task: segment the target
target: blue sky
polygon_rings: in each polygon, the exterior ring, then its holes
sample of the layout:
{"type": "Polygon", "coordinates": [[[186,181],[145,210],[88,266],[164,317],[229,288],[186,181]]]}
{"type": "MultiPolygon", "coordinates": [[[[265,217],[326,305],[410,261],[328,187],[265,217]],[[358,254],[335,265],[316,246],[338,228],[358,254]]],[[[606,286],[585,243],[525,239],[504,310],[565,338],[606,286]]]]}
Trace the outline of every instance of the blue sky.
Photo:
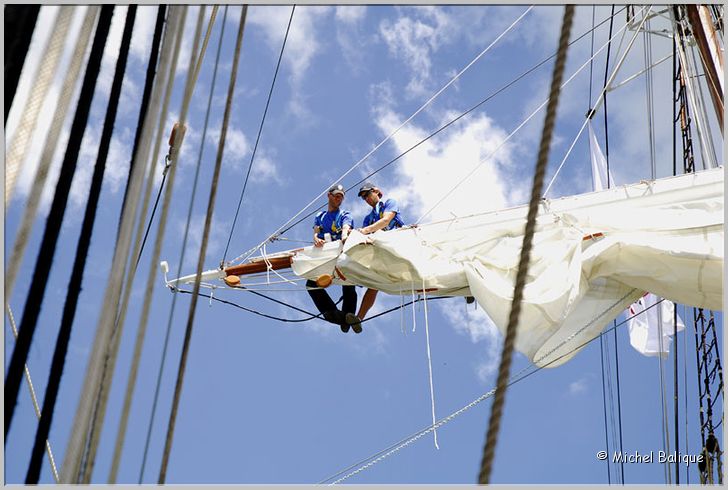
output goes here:
{"type": "MultiPolygon", "coordinates": [[[[363,335],[343,335],[338,328],[320,321],[286,325],[201,299],[198,307],[167,483],[314,483],[431,424],[423,305],[396,312],[364,324],[363,335]]],[[[527,7],[480,6],[370,7],[298,6],[228,258],[259,244],[393,131],[524,12],[527,7]]],[[[505,144],[506,137],[547,98],[552,66],[551,61],[374,177],[386,196],[398,199],[406,222],[416,221],[478,164],[480,168],[422,221],[430,221],[526,203],[544,115],[540,112],[505,144]]],[[[596,340],[564,366],[540,371],[509,389],[492,483],[607,483],[607,465],[594,457],[605,445],[600,345],[596,340]]],[[[107,281],[156,13],[154,7],[140,7],[86,272],[50,439],[58,465],[62,463],[107,281]]],[[[555,51],[563,8],[538,5],[430,105],[343,181],[347,188],[555,51]]],[[[249,13],[205,268],[215,268],[222,257],[290,13],[290,7],[252,6],[249,13]]],[[[500,333],[481,310],[457,298],[428,303],[434,389],[438,419],[456,410],[493,388],[500,350],[500,333]]],[[[117,7],[54,263],[38,327],[28,361],[38,394],[44,391],[122,32],[126,7],[117,7]]],[[[429,435],[346,482],[351,483],[474,483],[477,477],[490,406],[487,400],[438,430],[439,451],[429,435]]],[[[662,450],[659,362],[633,351],[624,326],[618,329],[623,446],[627,452],[662,450]]],[[[651,177],[644,76],[608,94],[610,165],[618,185],[651,177]]],[[[159,273],[118,482],[137,482],[172,294],[159,273]]],[[[192,101],[161,258],[176,272],[222,18],[220,11],[192,101]]],[[[230,7],[183,272],[194,273],[225,101],[240,7],[230,7]]],[[[106,482],[150,260],[151,240],[140,262],[92,482],[106,482]]],[[[144,481],[156,483],[189,301],[185,294],[178,301],[144,481]]],[[[589,105],[589,65],[563,89],[549,167],[548,182],[577,134],[589,105]]],[[[672,175],[671,59],[653,69],[657,177],[672,175]]],[[[37,422],[24,386],[5,448],[5,478],[8,483],[23,482],[37,422]]],[[[687,337],[687,387],[680,376],[681,452],[698,453],[696,382],[691,324],[678,338],[681,374],[687,337]],[[683,393],[687,390],[688,448],[685,448],[683,393]]],[[[6,212],[6,255],[14,240],[52,110],[39,123],[35,141],[6,212]]],[[[577,194],[591,190],[588,136],[583,132],[548,197],[577,194]]],[[[63,152],[58,150],[41,205],[41,211],[10,304],[20,317],[63,152]]],[[[190,7],[166,132],[179,115],[197,8],[190,7]]],[[[10,141],[45,38],[37,28],[6,130],[10,141]]],[[[280,317],[299,318],[298,313],[234,290],[218,296],[280,317]]],[[[664,483],[663,465],[626,465],[626,483],[664,483]]],[[[587,35],[570,49],[565,78],[570,77],[590,56],[591,38],[587,35]]],[[[624,80],[645,68],[641,33],[616,80],[624,80]]],[[[579,6],[571,39],[592,28],[592,6],[579,6]]],[[[314,308],[304,291],[273,294],[309,312],[314,308]]],[[[350,192],[344,204],[360,226],[367,205],[350,192]]],[[[594,59],[593,101],[604,81],[604,50],[594,59]]],[[[652,37],[653,61],[672,53],[669,39],[652,37]]],[[[291,240],[310,241],[310,218],[284,235],[291,240]]],[[[615,37],[610,64],[612,68],[634,31],[615,37]]],[[[400,298],[381,295],[371,315],[400,304],[400,298]]],[[[50,26],[58,8],[42,7],[38,26],[50,26]]],[[[595,31],[594,51],[605,45],[607,22],[595,31]]],[[[9,325],[5,329],[6,366],[14,345],[9,325]]],[[[603,112],[594,121],[599,140],[604,141],[603,112]]],[[[609,6],[595,8],[597,23],[609,16],[609,6]]],[[[672,355],[665,366],[671,401],[672,355]]],[[[279,242],[268,250],[302,246],[295,242],[279,242]]],[[[529,364],[518,354],[512,373],[529,364]]],[[[625,24],[623,12],[615,18],[615,34],[625,24]]],[[[77,34],[83,12],[77,12],[71,38],[77,34]]],[[[158,183],[165,149],[156,159],[158,183]]],[[[53,481],[47,463],[40,481],[53,481]]],[[[57,99],[60,78],[50,93],[57,99]]]]}

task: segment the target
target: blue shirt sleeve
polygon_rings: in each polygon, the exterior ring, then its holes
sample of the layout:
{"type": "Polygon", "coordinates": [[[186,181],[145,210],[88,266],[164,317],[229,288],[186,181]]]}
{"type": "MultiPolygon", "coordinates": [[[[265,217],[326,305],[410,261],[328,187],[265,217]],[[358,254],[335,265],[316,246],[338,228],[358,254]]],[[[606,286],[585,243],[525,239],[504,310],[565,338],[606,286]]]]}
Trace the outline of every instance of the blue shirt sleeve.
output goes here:
{"type": "Polygon", "coordinates": [[[314,223],[313,228],[320,227],[322,226],[320,220],[320,213],[316,215],[314,219],[314,223]]]}
{"type": "Polygon", "coordinates": [[[383,207],[381,209],[381,213],[392,212],[399,213],[398,204],[396,200],[394,199],[389,199],[384,202],[384,203],[383,207]]]}
{"type": "Polygon", "coordinates": [[[347,211],[342,211],[341,224],[342,229],[344,228],[343,227],[347,225],[352,229],[354,228],[354,222],[351,216],[351,214],[347,211]]]}

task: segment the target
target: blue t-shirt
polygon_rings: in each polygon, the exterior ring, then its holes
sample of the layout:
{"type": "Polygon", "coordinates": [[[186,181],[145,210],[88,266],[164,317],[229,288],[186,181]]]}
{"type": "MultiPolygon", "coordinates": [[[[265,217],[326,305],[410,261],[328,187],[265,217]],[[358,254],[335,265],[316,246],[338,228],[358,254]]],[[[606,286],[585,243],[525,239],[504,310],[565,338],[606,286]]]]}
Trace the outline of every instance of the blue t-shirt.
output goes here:
{"type": "Polygon", "coordinates": [[[342,230],[345,224],[354,229],[354,223],[349,212],[341,209],[333,212],[321,211],[315,216],[314,225],[314,229],[319,226],[318,238],[324,239],[324,233],[330,233],[332,241],[339,240],[342,238],[342,230]]]}
{"type": "Polygon", "coordinates": [[[379,201],[368,215],[364,219],[363,226],[365,227],[376,222],[380,219],[384,217],[384,213],[389,212],[394,212],[395,216],[383,230],[385,231],[401,227],[404,223],[399,212],[397,201],[393,199],[388,199],[385,201],[379,201]]]}

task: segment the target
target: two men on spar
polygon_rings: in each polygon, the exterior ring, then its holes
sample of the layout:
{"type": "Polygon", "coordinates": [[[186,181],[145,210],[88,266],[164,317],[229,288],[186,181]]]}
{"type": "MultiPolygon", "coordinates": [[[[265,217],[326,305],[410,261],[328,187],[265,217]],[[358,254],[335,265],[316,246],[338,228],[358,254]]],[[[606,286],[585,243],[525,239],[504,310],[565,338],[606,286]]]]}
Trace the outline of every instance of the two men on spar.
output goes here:
{"type": "MultiPolygon", "coordinates": [[[[369,287],[364,295],[358,313],[354,314],[356,308],[357,296],[355,286],[342,285],[343,304],[340,311],[326,291],[318,287],[315,281],[309,280],[306,283],[307,290],[317,308],[328,322],[340,325],[342,332],[347,333],[350,328],[356,333],[362,333],[361,322],[374,304],[378,291],[369,287]]],[[[339,184],[329,189],[327,210],[319,212],[314,219],[314,233],[313,242],[315,247],[322,247],[326,241],[346,240],[350,232],[354,227],[354,222],[349,212],[340,208],[345,196],[345,189],[339,184]]],[[[362,234],[370,234],[380,230],[385,231],[401,227],[404,223],[401,217],[396,200],[392,199],[382,200],[383,192],[371,182],[365,182],[357,193],[372,209],[364,219],[362,228],[358,229],[362,234]]]]}

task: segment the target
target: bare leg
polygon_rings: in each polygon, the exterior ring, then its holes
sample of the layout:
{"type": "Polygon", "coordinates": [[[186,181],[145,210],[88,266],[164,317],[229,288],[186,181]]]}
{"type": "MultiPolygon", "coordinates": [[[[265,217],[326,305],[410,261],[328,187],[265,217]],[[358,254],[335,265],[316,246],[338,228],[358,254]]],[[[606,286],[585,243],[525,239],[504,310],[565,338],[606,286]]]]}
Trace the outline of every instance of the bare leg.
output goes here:
{"type": "Polygon", "coordinates": [[[366,315],[370,309],[374,304],[377,296],[378,290],[368,288],[364,295],[357,315],[360,319],[364,319],[366,315]]]}

